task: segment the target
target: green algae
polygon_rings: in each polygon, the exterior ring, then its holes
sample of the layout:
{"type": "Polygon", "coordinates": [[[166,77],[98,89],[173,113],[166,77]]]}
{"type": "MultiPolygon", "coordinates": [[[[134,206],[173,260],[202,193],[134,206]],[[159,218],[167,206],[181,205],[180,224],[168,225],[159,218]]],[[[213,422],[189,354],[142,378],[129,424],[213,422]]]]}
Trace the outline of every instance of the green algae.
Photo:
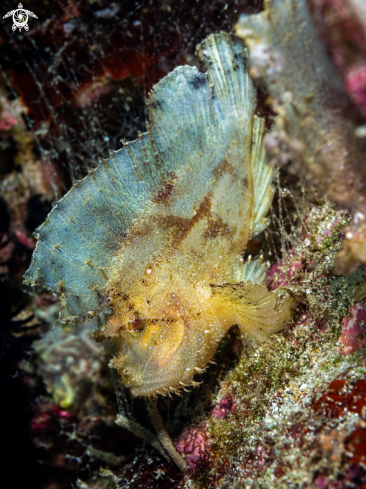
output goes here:
{"type": "MultiPolygon", "coordinates": [[[[285,257],[278,274],[287,275],[288,285],[298,299],[298,307],[294,322],[288,331],[276,336],[256,350],[245,353],[235,368],[224,377],[216,401],[228,397],[233,399],[234,409],[227,412],[221,419],[211,418],[208,425],[210,462],[194,475],[194,483],[196,488],[226,487],[312,487],[316,473],[327,470],[335,479],[341,471],[340,457],[334,461],[330,460],[329,453],[321,449],[321,435],[317,436],[317,432],[331,430],[324,417],[315,413],[312,406],[314,401],[330,382],[337,378],[359,379],[365,376],[364,352],[359,352],[346,356],[342,354],[338,340],[342,329],[342,321],[353,301],[355,287],[362,277],[362,273],[357,272],[347,277],[337,276],[335,268],[336,254],[341,250],[343,237],[342,227],[349,223],[348,217],[336,213],[326,201],[321,207],[313,207],[303,225],[304,231],[294,250],[285,257]],[[302,434],[295,437],[295,443],[291,437],[291,429],[301,426],[302,434]],[[301,260],[302,265],[291,274],[287,273],[291,266],[301,260]]],[[[357,425],[358,418],[351,413],[333,424],[337,429],[349,432],[357,425]]]]}

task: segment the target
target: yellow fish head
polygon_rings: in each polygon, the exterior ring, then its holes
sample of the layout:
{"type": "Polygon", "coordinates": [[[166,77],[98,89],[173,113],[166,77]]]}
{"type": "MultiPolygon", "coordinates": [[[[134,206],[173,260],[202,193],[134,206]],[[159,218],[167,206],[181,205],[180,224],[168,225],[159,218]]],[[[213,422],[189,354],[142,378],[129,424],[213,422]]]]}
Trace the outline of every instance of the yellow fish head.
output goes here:
{"type": "Polygon", "coordinates": [[[94,338],[99,340],[110,339],[115,345],[116,353],[109,366],[116,368],[123,380],[125,386],[130,388],[133,396],[148,396],[158,394],[165,394],[192,383],[193,377],[200,369],[197,364],[204,365],[204,357],[212,351],[210,335],[206,335],[209,312],[201,306],[197,297],[197,290],[192,286],[188,285],[180,290],[175,287],[165,289],[156,294],[153,290],[149,293],[144,292],[132,297],[120,294],[112,305],[114,313],[107,325],[100,327],[94,338]]]}

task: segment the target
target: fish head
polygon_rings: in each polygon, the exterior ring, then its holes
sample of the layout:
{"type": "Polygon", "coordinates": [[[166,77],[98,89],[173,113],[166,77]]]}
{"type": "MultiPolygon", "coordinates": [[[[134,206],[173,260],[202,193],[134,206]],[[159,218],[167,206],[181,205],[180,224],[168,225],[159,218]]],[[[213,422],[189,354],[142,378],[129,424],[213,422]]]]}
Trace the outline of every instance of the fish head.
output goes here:
{"type": "Polygon", "coordinates": [[[193,377],[204,363],[207,355],[207,345],[212,351],[209,335],[207,335],[208,311],[201,305],[203,292],[192,284],[174,284],[159,288],[156,284],[149,290],[144,290],[130,296],[119,294],[112,304],[114,312],[108,323],[100,328],[95,336],[99,340],[109,338],[114,344],[116,353],[110,364],[121,375],[124,385],[130,388],[133,396],[149,396],[157,394],[166,394],[192,383],[193,377]]]}

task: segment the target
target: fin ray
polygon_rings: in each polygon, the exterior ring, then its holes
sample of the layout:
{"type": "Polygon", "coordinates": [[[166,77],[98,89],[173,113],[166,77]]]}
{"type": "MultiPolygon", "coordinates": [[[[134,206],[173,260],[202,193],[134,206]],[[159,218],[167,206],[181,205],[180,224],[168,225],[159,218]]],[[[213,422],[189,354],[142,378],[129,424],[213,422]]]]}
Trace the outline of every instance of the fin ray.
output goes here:
{"type": "Polygon", "coordinates": [[[264,285],[247,282],[246,283],[230,284],[225,284],[218,286],[211,286],[213,294],[220,297],[222,301],[229,302],[237,317],[239,328],[244,338],[247,334],[256,340],[262,341],[268,338],[272,334],[281,330],[288,324],[292,317],[292,310],[294,305],[294,301],[287,287],[280,287],[271,293],[264,285]]]}
{"type": "Polygon", "coordinates": [[[253,209],[252,228],[254,236],[264,230],[269,220],[265,217],[271,205],[273,199],[274,191],[271,184],[273,176],[273,167],[270,167],[266,162],[266,156],[263,143],[263,137],[265,128],[263,119],[255,116],[254,119],[252,145],[251,162],[252,160],[253,188],[254,198],[253,209]]]}
{"type": "Polygon", "coordinates": [[[244,263],[241,272],[240,270],[239,282],[250,282],[254,284],[259,284],[263,282],[265,278],[268,269],[268,265],[263,262],[263,257],[261,256],[258,258],[253,260],[250,255],[244,263]]]}

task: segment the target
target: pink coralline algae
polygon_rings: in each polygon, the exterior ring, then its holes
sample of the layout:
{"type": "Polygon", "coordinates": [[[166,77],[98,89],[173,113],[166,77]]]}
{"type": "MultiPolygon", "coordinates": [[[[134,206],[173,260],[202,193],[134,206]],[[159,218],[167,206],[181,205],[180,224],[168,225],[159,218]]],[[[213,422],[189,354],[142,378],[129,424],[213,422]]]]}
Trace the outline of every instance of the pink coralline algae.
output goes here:
{"type": "Polygon", "coordinates": [[[295,254],[295,250],[290,250],[290,251],[284,259],[284,260],[274,264],[269,270],[267,277],[266,284],[269,290],[274,290],[281,286],[286,286],[291,284],[292,279],[295,275],[297,270],[303,268],[304,265],[302,259],[298,255],[298,259],[294,258],[295,254]]]}
{"type": "Polygon", "coordinates": [[[312,0],[314,17],[321,35],[328,47],[333,61],[342,75],[344,83],[344,89],[353,100],[357,107],[362,110],[366,110],[366,70],[365,57],[366,53],[365,46],[365,33],[359,13],[352,6],[353,1],[335,0],[312,0]]]}
{"type": "Polygon", "coordinates": [[[354,102],[361,110],[366,111],[366,64],[351,70],[347,75],[345,79],[345,90],[350,96],[354,102]]]}
{"type": "Polygon", "coordinates": [[[1,114],[0,119],[0,130],[7,131],[11,130],[17,123],[17,121],[9,112],[5,111],[4,110],[1,114]]]}
{"type": "Polygon", "coordinates": [[[44,401],[41,403],[36,405],[34,414],[31,425],[34,433],[38,434],[49,431],[61,418],[68,420],[72,419],[73,415],[69,411],[63,410],[58,407],[54,404],[48,401],[44,401]]]}
{"type": "Polygon", "coordinates": [[[23,233],[19,231],[15,231],[15,233],[14,233],[18,241],[18,243],[22,245],[26,248],[33,250],[35,247],[35,243],[28,237],[23,233]]]}
{"type": "Polygon", "coordinates": [[[317,488],[322,489],[326,489],[330,486],[328,484],[329,480],[328,477],[323,476],[319,476],[315,481],[315,484],[317,488]]]}
{"type": "Polygon", "coordinates": [[[366,312],[364,303],[362,302],[353,305],[350,309],[350,316],[344,317],[342,324],[343,330],[339,342],[344,346],[339,350],[344,354],[350,354],[366,346],[366,312]]]}
{"type": "Polygon", "coordinates": [[[208,461],[208,447],[210,439],[210,434],[206,430],[206,424],[204,424],[199,426],[186,428],[183,431],[175,441],[175,447],[179,453],[183,455],[190,468],[195,469],[200,462],[208,461]]]}
{"type": "Polygon", "coordinates": [[[257,455],[259,462],[259,467],[263,467],[266,461],[266,451],[265,449],[262,445],[257,448],[257,455]]]}
{"type": "MultiPolygon", "coordinates": [[[[331,226],[323,231],[317,238],[316,240],[318,243],[322,241],[324,237],[328,237],[332,236],[337,224],[341,222],[341,220],[342,219],[338,218],[336,219],[335,219],[331,226]]],[[[343,217],[346,218],[346,216],[343,217]]]]}
{"type": "Polygon", "coordinates": [[[225,396],[225,397],[221,399],[219,404],[214,407],[211,412],[211,417],[214,418],[221,419],[225,416],[228,411],[235,411],[237,404],[231,396],[225,396]]]}

